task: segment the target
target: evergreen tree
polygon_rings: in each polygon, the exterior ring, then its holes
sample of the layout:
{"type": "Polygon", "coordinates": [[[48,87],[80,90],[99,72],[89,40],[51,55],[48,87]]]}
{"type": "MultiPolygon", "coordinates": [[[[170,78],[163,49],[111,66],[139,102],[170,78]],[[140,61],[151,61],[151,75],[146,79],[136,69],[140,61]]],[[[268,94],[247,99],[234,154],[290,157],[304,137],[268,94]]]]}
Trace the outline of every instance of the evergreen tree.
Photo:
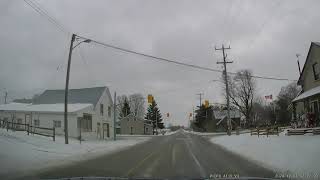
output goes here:
{"type": "Polygon", "coordinates": [[[162,122],[162,117],[160,111],[156,102],[154,100],[149,106],[147,110],[147,112],[145,118],[146,119],[151,120],[153,125],[154,130],[158,125],[159,130],[164,128],[164,124],[162,122]]]}
{"type": "Polygon", "coordinates": [[[131,112],[128,100],[126,99],[128,98],[125,98],[123,104],[122,108],[119,115],[120,116],[120,120],[121,119],[129,115],[131,112]]]}

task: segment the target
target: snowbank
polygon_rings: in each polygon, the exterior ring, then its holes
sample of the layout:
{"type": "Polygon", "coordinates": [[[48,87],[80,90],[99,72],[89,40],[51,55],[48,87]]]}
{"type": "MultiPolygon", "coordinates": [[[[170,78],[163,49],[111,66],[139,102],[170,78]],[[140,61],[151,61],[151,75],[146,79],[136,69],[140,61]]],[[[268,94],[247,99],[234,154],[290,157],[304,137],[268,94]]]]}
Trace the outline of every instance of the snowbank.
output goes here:
{"type": "Polygon", "coordinates": [[[69,145],[64,145],[64,137],[58,135],[55,142],[50,138],[34,135],[26,135],[26,132],[21,131],[17,132],[7,131],[3,129],[0,129],[0,142],[1,146],[0,151],[0,177],[5,177],[14,174],[21,174],[35,170],[62,164],[65,164],[92,158],[99,155],[111,153],[143,142],[150,139],[150,137],[118,137],[117,141],[108,140],[108,141],[101,140],[89,141],[83,141],[81,145],[77,139],[69,139],[69,145]]]}
{"type": "MultiPolygon", "coordinates": [[[[221,135],[225,135],[228,133],[224,132],[202,132],[188,131],[184,130],[185,132],[194,134],[204,136],[212,136],[221,135]]],[[[240,134],[244,133],[248,133],[251,131],[249,130],[242,130],[239,132],[240,134]]],[[[232,134],[236,134],[236,132],[234,131],[232,131],[232,134]]]]}
{"type": "MultiPolygon", "coordinates": [[[[126,134],[117,134],[118,137],[150,137],[163,136],[161,132],[158,132],[158,135],[149,135],[145,134],[147,135],[140,134],[142,135],[138,134],[132,134],[134,135],[126,134]]],[[[165,132],[164,136],[168,136],[176,133],[178,131],[165,131],[165,132]]]]}
{"type": "Polygon", "coordinates": [[[268,136],[270,137],[262,136],[259,137],[255,136],[250,136],[250,134],[242,134],[238,136],[223,136],[215,137],[211,138],[211,142],[218,144],[222,146],[231,151],[253,160],[257,161],[261,163],[267,167],[272,168],[277,171],[283,172],[300,173],[320,173],[320,136],[305,135],[299,136],[285,136],[283,131],[279,136],[268,136]]]}

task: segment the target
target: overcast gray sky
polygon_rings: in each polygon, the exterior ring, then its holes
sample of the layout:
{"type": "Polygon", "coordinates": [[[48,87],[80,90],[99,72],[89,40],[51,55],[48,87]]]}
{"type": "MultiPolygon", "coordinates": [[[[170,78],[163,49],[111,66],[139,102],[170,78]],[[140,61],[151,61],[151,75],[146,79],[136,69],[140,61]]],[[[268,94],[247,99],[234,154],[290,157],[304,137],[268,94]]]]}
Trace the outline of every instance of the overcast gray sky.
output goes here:
{"type": "MultiPolygon", "coordinates": [[[[300,60],[303,65],[311,41],[320,41],[320,15],[319,11],[320,1],[316,0],[267,0],[263,1],[243,0],[211,0],[205,1],[159,0],[155,1],[145,0],[136,1],[78,0],[54,1],[34,0],[68,31],[100,41],[145,53],[211,68],[222,69],[221,65],[215,64],[222,59],[221,51],[214,51],[214,46],[220,47],[222,43],[230,45],[232,49],[228,51],[228,58],[235,62],[228,65],[228,70],[234,72],[241,69],[251,69],[255,75],[279,77],[294,79],[298,79],[298,74],[295,53],[301,54],[300,60]]],[[[70,88],[76,88],[108,85],[112,93],[116,90],[118,94],[141,93],[145,95],[153,94],[160,107],[162,113],[170,112],[174,124],[188,124],[188,114],[199,101],[196,93],[204,92],[204,98],[214,102],[223,102],[220,82],[209,82],[214,79],[219,79],[222,74],[194,69],[155,61],[135,55],[124,53],[92,44],[84,44],[74,50],[71,72],[70,88]]],[[[57,88],[64,88],[66,67],[70,36],[49,22],[47,18],[38,14],[22,0],[0,0],[0,7],[0,80],[1,102],[3,102],[4,87],[9,93],[9,99],[25,97],[29,97],[46,89],[57,88]]],[[[285,81],[257,80],[258,94],[262,96],[272,94],[276,96],[282,86],[289,83],[285,81]]]]}

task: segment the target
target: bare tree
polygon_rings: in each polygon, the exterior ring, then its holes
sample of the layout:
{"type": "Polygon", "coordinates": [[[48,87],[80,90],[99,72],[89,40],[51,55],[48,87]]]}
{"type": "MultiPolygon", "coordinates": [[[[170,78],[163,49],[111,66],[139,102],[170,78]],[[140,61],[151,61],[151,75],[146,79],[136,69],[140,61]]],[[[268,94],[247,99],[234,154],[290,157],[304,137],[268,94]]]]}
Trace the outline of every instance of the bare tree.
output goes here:
{"type": "Polygon", "coordinates": [[[279,125],[280,124],[286,125],[290,123],[291,119],[291,110],[288,109],[288,107],[291,103],[292,100],[298,95],[301,90],[297,85],[295,82],[293,82],[281,88],[281,91],[280,91],[276,101],[275,102],[277,107],[276,114],[278,121],[279,125]]]}
{"type": "Polygon", "coordinates": [[[249,121],[250,123],[252,112],[253,102],[255,90],[255,82],[252,77],[252,74],[250,70],[244,69],[246,70],[241,70],[237,72],[235,76],[232,79],[229,75],[228,79],[229,89],[229,95],[231,103],[238,108],[241,113],[245,116],[247,124],[249,121]]]}
{"type": "Polygon", "coordinates": [[[122,112],[123,109],[125,104],[125,101],[129,99],[128,98],[126,95],[120,95],[122,96],[118,96],[117,99],[117,110],[118,116],[120,119],[125,116],[124,115],[122,112]]]}
{"type": "Polygon", "coordinates": [[[143,95],[139,93],[134,93],[136,94],[131,94],[129,97],[129,103],[132,114],[133,112],[134,117],[138,119],[142,119],[144,118],[145,110],[145,102],[144,97],[143,95]]]}

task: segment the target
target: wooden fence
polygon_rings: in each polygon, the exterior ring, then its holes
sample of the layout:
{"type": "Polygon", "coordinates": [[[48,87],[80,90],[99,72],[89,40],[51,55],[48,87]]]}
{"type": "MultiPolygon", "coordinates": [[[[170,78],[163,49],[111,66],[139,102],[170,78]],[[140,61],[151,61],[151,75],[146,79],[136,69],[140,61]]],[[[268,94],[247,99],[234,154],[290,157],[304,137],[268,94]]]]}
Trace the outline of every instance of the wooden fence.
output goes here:
{"type": "Polygon", "coordinates": [[[263,127],[265,128],[261,127],[255,128],[250,130],[250,134],[251,136],[254,135],[258,135],[258,137],[261,135],[266,135],[268,137],[270,135],[275,135],[279,136],[279,128],[276,126],[272,126],[274,127],[263,127]]]}
{"type": "Polygon", "coordinates": [[[54,142],[55,140],[55,127],[51,128],[44,127],[29,125],[30,124],[12,122],[3,120],[0,120],[0,127],[5,128],[6,128],[8,132],[9,128],[10,130],[15,131],[26,131],[28,135],[31,134],[35,134],[48,137],[52,137],[54,142]]]}
{"type": "Polygon", "coordinates": [[[307,133],[312,133],[314,135],[319,135],[320,133],[320,128],[298,128],[296,129],[289,129],[287,130],[287,134],[288,136],[293,135],[303,135],[307,133]]]}

